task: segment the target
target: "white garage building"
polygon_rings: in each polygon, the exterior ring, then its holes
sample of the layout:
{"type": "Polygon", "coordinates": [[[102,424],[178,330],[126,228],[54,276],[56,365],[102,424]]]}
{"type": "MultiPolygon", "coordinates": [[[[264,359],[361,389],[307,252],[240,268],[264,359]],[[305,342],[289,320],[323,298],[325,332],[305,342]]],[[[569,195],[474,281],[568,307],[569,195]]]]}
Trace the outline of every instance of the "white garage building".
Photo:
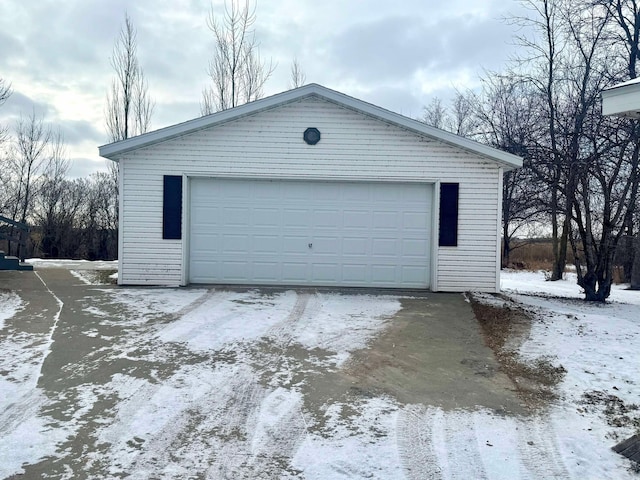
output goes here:
{"type": "Polygon", "coordinates": [[[437,129],[329,89],[312,84],[245,105],[100,147],[100,155],[118,162],[120,177],[119,284],[153,285],[220,284],[383,287],[430,289],[436,291],[499,291],[501,195],[503,171],[522,166],[520,158],[437,129]]]}

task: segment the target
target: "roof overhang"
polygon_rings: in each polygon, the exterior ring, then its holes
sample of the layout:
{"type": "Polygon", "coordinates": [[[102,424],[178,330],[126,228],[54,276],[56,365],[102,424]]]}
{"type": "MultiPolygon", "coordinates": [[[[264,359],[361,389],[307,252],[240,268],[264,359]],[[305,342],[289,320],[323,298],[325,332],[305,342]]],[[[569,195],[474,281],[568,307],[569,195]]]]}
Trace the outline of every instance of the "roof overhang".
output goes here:
{"type": "Polygon", "coordinates": [[[640,78],[637,78],[614,86],[607,89],[602,92],[602,115],[617,116],[628,118],[640,118],[640,78]]]}
{"type": "Polygon", "coordinates": [[[307,97],[315,96],[344,107],[430,138],[435,139],[494,161],[498,163],[507,170],[522,167],[522,158],[500,150],[430,126],[415,120],[316,84],[311,84],[226,110],[147,133],[124,140],[98,147],[100,156],[116,161],[126,153],[175,138],[219,125],[303,99],[307,97]]]}

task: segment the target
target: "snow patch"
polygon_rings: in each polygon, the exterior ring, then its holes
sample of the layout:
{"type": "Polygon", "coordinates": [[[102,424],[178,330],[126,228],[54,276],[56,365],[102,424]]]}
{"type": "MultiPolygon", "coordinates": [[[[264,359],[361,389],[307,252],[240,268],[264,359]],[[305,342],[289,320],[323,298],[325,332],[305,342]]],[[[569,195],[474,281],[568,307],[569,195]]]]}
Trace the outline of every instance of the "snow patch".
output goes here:
{"type": "Polygon", "coordinates": [[[24,304],[20,296],[13,292],[9,291],[0,291],[0,331],[4,328],[5,321],[13,317],[16,313],[24,308],[24,304]]]}

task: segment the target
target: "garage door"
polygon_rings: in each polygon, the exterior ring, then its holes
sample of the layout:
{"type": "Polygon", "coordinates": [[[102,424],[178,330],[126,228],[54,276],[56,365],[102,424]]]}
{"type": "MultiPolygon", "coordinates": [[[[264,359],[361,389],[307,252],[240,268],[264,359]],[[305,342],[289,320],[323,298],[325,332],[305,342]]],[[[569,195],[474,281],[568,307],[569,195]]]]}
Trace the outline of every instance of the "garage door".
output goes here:
{"type": "Polygon", "coordinates": [[[429,287],[432,186],[423,184],[214,179],[209,178],[191,178],[190,183],[190,232],[189,277],[191,283],[339,286],[363,286],[424,288],[429,287]]]}

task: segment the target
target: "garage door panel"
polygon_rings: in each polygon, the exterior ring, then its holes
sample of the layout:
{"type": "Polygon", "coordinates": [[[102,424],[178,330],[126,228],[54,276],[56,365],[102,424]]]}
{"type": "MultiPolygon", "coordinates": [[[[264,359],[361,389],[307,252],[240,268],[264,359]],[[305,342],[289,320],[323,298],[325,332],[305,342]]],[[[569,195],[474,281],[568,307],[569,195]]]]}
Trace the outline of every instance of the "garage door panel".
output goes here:
{"type": "Polygon", "coordinates": [[[416,267],[410,266],[403,266],[401,270],[402,277],[402,281],[408,283],[418,283],[427,282],[427,275],[424,269],[416,267]]]}
{"type": "Polygon", "coordinates": [[[347,188],[342,189],[341,199],[345,201],[358,202],[369,203],[371,195],[371,184],[365,183],[359,184],[352,184],[347,188]]]}
{"type": "Polygon", "coordinates": [[[280,277],[281,266],[276,262],[271,262],[253,261],[253,277],[257,281],[261,282],[264,281],[269,283],[278,281],[280,277]]]}
{"type": "Polygon", "coordinates": [[[293,228],[297,228],[299,227],[307,229],[311,227],[312,223],[310,216],[310,213],[308,209],[303,209],[283,208],[282,221],[282,225],[286,228],[290,227],[293,228]]]}
{"type": "Polygon", "coordinates": [[[309,266],[307,262],[284,262],[282,265],[282,283],[287,284],[294,284],[298,282],[306,283],[308,279],[308,274],[309,266]]]}
{"type": "Polygon", "coordinates": [[[423,213],[405,212],[402,215],[402,225],[405,231],[417,230],[421,233],[428,228],[429,219],[427,215],[423,213]]]}
{"type": "Polygon", "coordinates": [[[271,228],[274,226],[280,225],[281,221],[281,211],[276,208],[255,208],[253,211],[251,226],[258,228],[263,227],[271,228]]]}
{"type": "Polygon", "coordinates": [[[339,228],[341,224],[341,212],[336,209],[314,209],[312,215],[312,226],[319,228],[339,228]]]}
{"type": "Polygon", "coordinates": [[[373,227],[385,229],[386,228],[398,228],[398,211],[374,211],[373,214],[373,227]]]}
{"type": "Polygon", "coordinates": [[[425,257],[429,253],[427,250],[427,244],[419,239],[402,239],[402,255],[409,257],[425,257]]]}
{"type": "Polygon", "coordinates": [[[253,236],[253,246],[252,251],[256,254],[260,254],[279,255],[282,243],[280,237],[276,235],[260,235],[258,234],[253,236]]]}
{"type": "Polygon", "coordinates": [[[356,229],[369,228],[371,225],[371,212],[367,211],[345,210],[343,213],[343,225],[345,229],[356,229]]]}
{"type": "Polygon", "coordinates": [[[398,283],[396,277],[396,265],[371,265],[371,280],[373,284],[378,285],[385,285],[391,283],[398,283]]]}
{"type": "Polygon", "coordinates": [[[236,261],[228,260],[220,262],[219,265],[221,280],[226,281],[242,281],[250,276],[250,266],[246,260],[239,259],[236,261]]]}
{"type": "MultiPolygon", "coordinates": [[[[379,202],[386,202],[397,203],[401,198],[403,192],[399,189],[373,188],[373,192],[372,199],[379,202]]],[[[407,184],[407,188],[411,188],[411,186],[407,184]]]]}
{"type": "Polygon", "coordinates": [[[226,207],[222,209],[222,213],[220,221],[224,224],[243,227],[251,225],[252,211],[250,207],[226,207]]]}
{"type": "Polygon", "coordinates": [[[336,278],[336,272],[340,272],[341,268],[340,264],[336,262],[332,263],[312,263],[312,280],[316,282],[326,283],[327,282],[334,282],[336,278]]]}
{"type": "Polygon", "coordinates": [[[372,254],[374,257],[383,256],[395,256],[398,252],[397,239],[383,238],[374,238],[372,241],[372,254]]]}
{"type": "Polygon", "coordinates": [[[189,277],[192,283],[248,283],[368,286],[425,288],[429,285],[431,201],[433,186],[423,184],[244,180],[192,178],[190,182],[189,277]]]}
{"type": "Polygon", "coordinates": [[[369,268],[367,265],[355,264],[342,264],[342,278],[344,282],[353,283],[359,282],[364,278],[368,278],[369,274],[368,272],[369,268]]]}
{"type": "Polygon", "coordinates": [[[286,197],[292,201],[299,201],[303,202],[310,198],[311,194],[309,186],[306,182],[290,182],[286,187],[286,197]]]}
{"type": "Polygon", "coordinates": [[[280,198],[282,194],[281,189],[277,187],[281,185],[277,182],[265,181],[260,182],[253,182],[251,186],[252,192],[250,197],[256,200],[276,200],[280,198]]]}
{"type": "Polygon", "coordinates": [[[313,182],[309,191],[313,194],[310,198],[314,201],[327,201],[331,202],[341,198],[343,196],[341,193],[341,184],[336,187],[337,183],[323,182],[313,182]]]}
{"type": "Polygon", "coordinates": [[[310,243],[308,236],[304,236],[282,235],[282,251],[284,256],[292,254],[307,254],[309,249],[308,244],[310,243]]]}
{"type": "Polygon", "coordinates": [[[250,250],[251,238],[245,235],[235,234],[225,234],[222,239],[221,246],[221,254],[235,254],[233,253],[243,254],[250,250]]]}
{"type": "Polygon", "coordinates": [[[311,241],[312,246],[311,250],[314,255],[339,255],[342,249],[341,246],[341,239],[337,236],[318,236],[316,235],[311,241]]]}
{"type": "Polygon", "coordinates": [[[343,255],[356,256],[366,256],[368,252],[369,239],[363,238],[354,237],[352,238],[348,237],[343,239],[343,247],[342,249],[343,255]]]}

